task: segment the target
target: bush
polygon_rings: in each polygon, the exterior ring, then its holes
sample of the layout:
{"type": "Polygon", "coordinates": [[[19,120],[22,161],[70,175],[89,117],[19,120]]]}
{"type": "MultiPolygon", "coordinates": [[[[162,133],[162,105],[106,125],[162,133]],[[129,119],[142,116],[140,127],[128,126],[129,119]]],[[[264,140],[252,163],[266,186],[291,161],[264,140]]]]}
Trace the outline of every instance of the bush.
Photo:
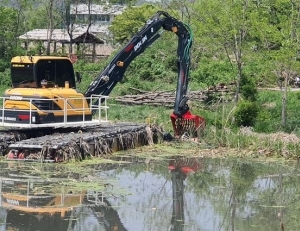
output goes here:
{"type": "Polygon", "coordinates": [[[280,120],[278,121],[274,120],[274,117],[272,117],[272,113],[269,111],[265,109],[263,109],[259,111],[259,112],[256,119],[255,127],[254,127],[256,132],[272,132],[276,130],[280,124],[280,120]]]}
{"type": "Polygon", "coordinates": [[[257,104],[255,102],[247,101],[243,101],[239,102],[236,109],[234,113],[235,120],[235,124],[238,126],[254,126],[257,116],[259,112],[259,108],[257,104]]]}
{"type": "Polygon", "coordinates": [[[257,91],[256,87],[254,83],[248,83],[244,85],[241,88],[241,92],[245,99],[248,100],[252,101],[256,101],[257,95],[257,91]]]}
{"type": "Polygon", "coordinates": [[[254,82],[254,79],[249,77],[249,76],[244,75],[242,78],[241,85],[241,93],[243,96],[245,100],[254,101],[258,100],[257,99],[257,90],[256,86],[254,82]]]}
{"type": "Polygon", "coordinates": [[[10,67],[9,66],[9,62],[6,61],[2,59],[0,59],[0,72],[4,72],[6,68],[10,67]]]}

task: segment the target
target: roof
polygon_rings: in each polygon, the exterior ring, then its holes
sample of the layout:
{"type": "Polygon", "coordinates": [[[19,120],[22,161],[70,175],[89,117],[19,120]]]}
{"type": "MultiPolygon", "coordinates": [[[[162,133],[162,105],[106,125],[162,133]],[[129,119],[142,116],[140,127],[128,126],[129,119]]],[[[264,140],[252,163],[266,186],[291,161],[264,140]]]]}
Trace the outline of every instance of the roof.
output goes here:
{"type": "Polygon", "coordinates": [[[70,9],[70,13],[71,15],[88,14],[100,14],[117,15],[122,14],[122,13],[127,7],[128,6],[120,5],[108,5],[104,4],[104,5],[95,4],[91,4],[89,8],[87,4],[71,4],[70,9]],[[90,11],[89,9],[90,7],[90,11]]]}
{"type": "MultiPolygon", "coordinates": [[[[100,33],[109,34],[109,29],[110,25],[104,24],[106,25],[100,24],[98,24],[94,23],[90,25],[89,30],[90,33],[100,33]]],[[[79,29],[84,30],[86,31],[87,29],[87,25],[85,24],[74,24],[74,28],[75,27],[79,29]]]]}
{"type": "MultiPolygon", "coordinates": [[[[83,28],[78,28],[72,32],[73,38],[73,42],[76,43],[83,43],[83,42],[85,38],[85,42],[89,43],[94,42],[102,44],[105,42],[94,34],[93,33],[85,32],[87,31],[83,28]]],[[[19,37],[19,39],[28,40],[33,40],[48,41],[49,31],[48,29],[35,29],[30,31],[29,31],[19,37]]],[[[54,29],[53,31],[51,40],[54,41],[69,43],[70,39],[69,35],[65,29],[54,29]]]]}
{"type": "Polygon", "coordinates": [[[53,56],[16,56],[11,59],[11,63],[21,63],[28,64],[36,63],[40,60],[58,60],[71,60],[67,57],[53,56]]]}

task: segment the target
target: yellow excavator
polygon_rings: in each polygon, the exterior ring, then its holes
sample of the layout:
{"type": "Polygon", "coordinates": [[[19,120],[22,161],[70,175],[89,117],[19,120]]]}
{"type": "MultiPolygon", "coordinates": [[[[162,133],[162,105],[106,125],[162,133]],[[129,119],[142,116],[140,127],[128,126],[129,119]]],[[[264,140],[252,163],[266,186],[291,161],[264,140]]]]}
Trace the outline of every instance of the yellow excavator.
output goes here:
{"type": "Polygon", "coordinates": [[[123,79],[125,71],[132,61],[161,36],[162,32],[166,31],[170,31],[176,34],[178,38],[177,56],[178,72],[176,95],[174,105],[174,111],[171,116],[173,127],[175,131],[175,136],[192,127],[195,130],[203,126],[205,122],[204,118],[191,114],[187,103],[188,99],[187,94],[189,76],[190,60],[190,49],[192,45],[193,36],[189,26],[178,20],[172,17],[167,12],[159,11],[147,22],[143,28],[139,31],[111,61],[101,73],[92,82],[84,94],[80,93],[76,88],[76,83],[81,80],[80,74],[74,72],[73,66],[71,60],[66,57],[40,56],[18,56],[11,59],[11,72],[12,88],[5,91],[3,102],[3,107],[1,111],[0,120],[4,126],[36,125],[40,127],[54,126],[57,123],[69,124],[74,125],[74,122],[83,122],[93,121],[93,116],[102,106],[106,99],[117,83],[123,79]]]}
{"type": "MultiPolygon", "coordinates": [[[[88,104],[87,100],[81,93],[76,90],[75,76],[71,60],[67,57],[37,56],[18,56],[11,59],[11,72],[12,88],[5,91],[3,106],[4,108],[4,115],[1,119],[8,123],[35,124],[39,124],[63,122],[66,118],[66,122],[82,121],[84,120],[88,121],[92,119],[92,111],[88,104]]],[[[80,81],[80,75],[77,74],[77,81],[80,81]]]]}

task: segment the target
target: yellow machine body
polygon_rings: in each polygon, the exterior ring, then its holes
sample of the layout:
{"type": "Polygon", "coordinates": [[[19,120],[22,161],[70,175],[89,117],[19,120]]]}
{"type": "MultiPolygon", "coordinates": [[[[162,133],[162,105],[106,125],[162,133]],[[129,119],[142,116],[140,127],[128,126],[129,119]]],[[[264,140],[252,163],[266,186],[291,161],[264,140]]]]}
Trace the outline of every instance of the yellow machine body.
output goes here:
{"type": "Polygon", "coordinates": [[[89,106],[88,102],[84,95],[76,90],[74,69],[69,57],[37,56],[18,56],[11,59],[11,67],[12,88],[5,91],[3,102],[4,116],[1,118],[10,122],[23,123],[38,123],[73,122],[87,120],[92,120],[92,111],[89,106]]]}

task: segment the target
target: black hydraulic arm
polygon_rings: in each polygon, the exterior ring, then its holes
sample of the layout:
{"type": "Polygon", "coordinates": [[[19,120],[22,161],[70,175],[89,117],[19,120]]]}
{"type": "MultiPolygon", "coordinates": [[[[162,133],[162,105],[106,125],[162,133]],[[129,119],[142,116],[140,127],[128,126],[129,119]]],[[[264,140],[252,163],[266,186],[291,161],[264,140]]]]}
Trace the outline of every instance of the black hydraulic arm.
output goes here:
{"type": "MultiPolygon", "coordinates": [[[[171,16],[167,13],[159,10],[144,26],[125,46],[112,60],[107,66],[89,86],[84,95],[89,98],[92,95],[109,95],[117,83],[121,81],[127,68],[131,62],[156,40],[159,38],[164,30],[174,32],[178,37],[178,44],[177,53],[178,59],[177,63],[178,67],[178,76],[174,109],[174,114],[179,117],[186,113],[189,109],[186,103],[188,98],[186,96],[188,83],[190,62],[190,50],[192,43],[192,34],[189,27],[187,25],[171,16]]],[[[90,104],[95,104],[99,102],[90,102],[90,104]]]]}

